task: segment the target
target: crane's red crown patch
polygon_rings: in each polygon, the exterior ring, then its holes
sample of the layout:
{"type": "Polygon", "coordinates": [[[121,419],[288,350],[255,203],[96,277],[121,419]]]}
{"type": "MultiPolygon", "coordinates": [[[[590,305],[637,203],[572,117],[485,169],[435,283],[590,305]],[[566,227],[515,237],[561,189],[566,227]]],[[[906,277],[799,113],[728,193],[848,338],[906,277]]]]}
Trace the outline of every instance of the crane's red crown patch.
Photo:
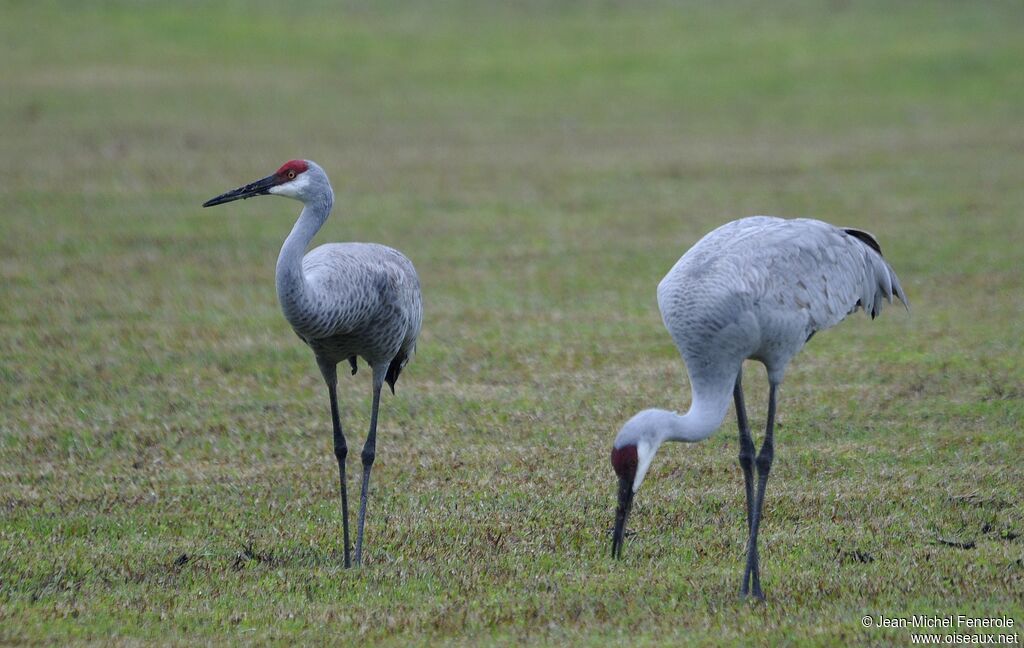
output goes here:
{"type": "Polygon", "coordinates": [[[611,452],[611,462],[616,473],[621,478],[632,480],[635,476],[638,464],[638,454],[636,445],[627,445],[620,448],[613,448],[611,452]]]}
{"type": "Polygon", "coordinates": [[[296,176],[304,172],[308,169],[308,164],[303,160],[292,160],[287,162],[278,169],[275,175],[284,178],[288,178],[289,171],[293,173],[292,177],[296,176]]]}

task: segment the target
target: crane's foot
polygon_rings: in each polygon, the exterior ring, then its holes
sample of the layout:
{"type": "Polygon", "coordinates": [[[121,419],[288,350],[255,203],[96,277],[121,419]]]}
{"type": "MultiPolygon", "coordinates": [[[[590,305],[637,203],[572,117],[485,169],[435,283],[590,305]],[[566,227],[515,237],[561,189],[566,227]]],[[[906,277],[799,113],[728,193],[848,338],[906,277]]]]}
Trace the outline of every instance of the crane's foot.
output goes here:
{"type": "Polygon", "coordinates": [[[744,574],[744,579],[739,592],[739,597],[745,600],[764,602],[765,598],[761,588],[759,574],[748,569],[744,574]]]}
{"type": "Polygon", "coordinates": [[[765,602],[765,596],[759,589],[751,593],[746,588],[742,588],[739,594],[739,599],[755,603],[761,603],[765,602]]]}

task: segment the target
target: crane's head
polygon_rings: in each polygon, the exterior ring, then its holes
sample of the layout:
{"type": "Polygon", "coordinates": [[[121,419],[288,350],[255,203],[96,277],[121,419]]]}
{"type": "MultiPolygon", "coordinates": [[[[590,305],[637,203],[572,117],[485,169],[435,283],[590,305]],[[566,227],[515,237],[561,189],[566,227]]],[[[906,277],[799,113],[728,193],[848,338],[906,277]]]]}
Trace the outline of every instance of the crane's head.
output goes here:
{"type": "Polygon", "coordinates": [[[203,207],[208,207],[242,199],[265,195],[278,195],[306,202],[318,196],[328,196],[333,200],[333,194],[325,173],[320,166],[310,160],[291,160],[283,165],[274,173],[264,178],[217,196],[203,203],[203,207]]]}
{"type": "Polygon", "coordinates": [[[659,446],[665,437],[662,421],[666,413],[659,410],[644,410],[626,422],[616,437],[611,453],[611,463],[618,477],[618,503],[613,537],[612,558],[621,558],[626,526],[635,494],[641,485],[659,446]]]}

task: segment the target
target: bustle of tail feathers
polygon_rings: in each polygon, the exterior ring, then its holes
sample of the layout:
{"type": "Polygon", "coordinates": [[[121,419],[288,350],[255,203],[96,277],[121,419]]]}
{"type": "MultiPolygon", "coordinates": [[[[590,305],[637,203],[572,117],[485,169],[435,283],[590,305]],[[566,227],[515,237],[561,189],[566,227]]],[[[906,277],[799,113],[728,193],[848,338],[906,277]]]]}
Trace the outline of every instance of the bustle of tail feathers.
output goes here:
{"type": "Polygon", "coordinates": [[[844,232],[862,242],[876,253],[885,273],[876,273],[877,285],[878,290],[870,298],[871,305],[869,310],[865,300],[861,299],[861,304],[873,319],[880,313],[884,297],[891,305],[894,294],[903,304],[909,313],[909,303],[896,275],[893,269],[884,258],[879,244],[876,238],[868,232],[854,228],[843,228],[844,232]]]}
{"type": "Polygon", "coordinates": [[[401,372],[408,360],[408,356],[404,351],[400,351],[391,362],[388,369],[385,377],[385,381],[389,386],[393,395],[395,392],[395,384],[397,381],[401,372]]]}

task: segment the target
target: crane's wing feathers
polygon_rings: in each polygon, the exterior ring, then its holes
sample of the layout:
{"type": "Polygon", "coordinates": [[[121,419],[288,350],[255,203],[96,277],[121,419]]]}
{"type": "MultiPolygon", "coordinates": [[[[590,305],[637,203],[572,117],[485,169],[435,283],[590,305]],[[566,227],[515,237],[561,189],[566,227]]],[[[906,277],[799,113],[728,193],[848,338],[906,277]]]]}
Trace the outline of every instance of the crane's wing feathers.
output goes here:
{"type": "Polygon", "coordinates": [[[881,299],[883,295],[888,302],[892,303],[894,294],[901,301],[907,310],[909,310],[909,303],[896,275],[893,269],[883,257],[880,245],[875,237],[867,231],[854,228],[842,228],[843,232],[859,240],[877,253],[877,259],[872,259],[875,270],[875,277],[878,282],[878,287],[881,292],[876,294],[870,313],[873,319],[881,310],[881,299]],[[879,261],[883,267],[879,268],[879,261]]]}
{"type": "Polygon", "coordinates": [[[861,241],[867,245],[880,255],[882,254],[880,245],[875,237],[867,231],[854,228],[840,228],[846,233],[861,241]]]}
{"type": "Polygon", "coordinates": [[[315,301],[304,319],[291,322],[298,334],[318,352],[342,360],[359,353],[371,363],[399,361],[398,369],[387,372],[395,379],[414,349],[422,321],[422,301],[418,277],[411,262],[398,251],[386,246],[368,243],[333,243],[319,246],[308,253],[303,260],[303,271],[314,289],[315,301]]]}
{"type": "Polygon", "coordinates": [[[774,295],[783,295],[790,305],[806,309],[814,332],[833,326],[860,307],[873,318],[880,314],[884,300],[892,303],[894,295],[907,305],[907,299],[893,269],[882,256],[878,242],[869,232],[851,228],[838,228],[814,219],[779,220],[762,242],[760,256],[765,265],[772,268],[766,288],[774,295]]]}
{"type": "Polygon", "coordinates": [[[390,363],[385,376],[385,381],[391,390],[393,395],[395,392],[395,384],[408,361],[409,357],[404,350],[400,350],[390,363]]]}
{"type": "MultiPolygon", "coordinates": [[[[708,234],[686,252],[659,285],[658,297],[664,321],[686,357],[701,358],[710,336],[737,322],[746,322],[742,337],[737,333],[736,348],[748,344],[748,358],[773,354],[784,359],[797,351],[816,332],[831,327],[861,307],[874,318],[880,313],[883,300],[892,301],[894,295],[907,305],[906,297],[892,267],[882,258],[877,240],[865,231],[839,228],[818,220],[756,216],[730,222],[708,234]]],[[[723,346],[727,341],[716,338],[715,344],[723,346]]]]}

